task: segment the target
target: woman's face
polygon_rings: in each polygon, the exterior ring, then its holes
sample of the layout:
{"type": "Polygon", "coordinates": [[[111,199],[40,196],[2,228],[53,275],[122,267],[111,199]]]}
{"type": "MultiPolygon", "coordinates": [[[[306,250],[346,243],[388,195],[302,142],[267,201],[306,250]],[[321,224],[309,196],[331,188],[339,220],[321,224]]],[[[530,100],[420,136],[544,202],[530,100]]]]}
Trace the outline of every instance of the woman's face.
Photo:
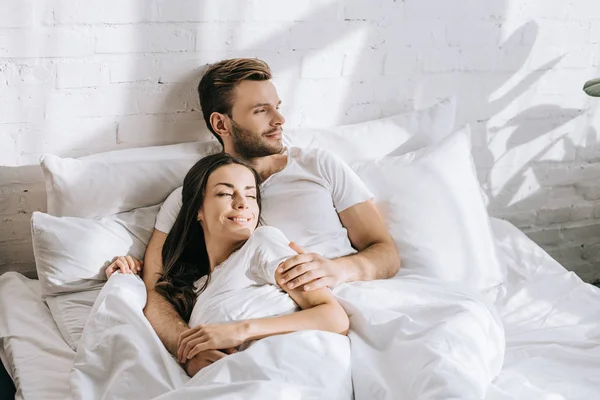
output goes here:
{"type": "Polygon", "coordinates": [[[231,164],[219,168],[212,172],[208,179],[205,191],[203,206],[198,213],[198,218],[201,222],[206,237],[221,237],[228,240],[245,240],[249,238],[258,224],[259,208],[257,201],[257,189],[254,175],[247,167],[236,164],[231,164]]]}

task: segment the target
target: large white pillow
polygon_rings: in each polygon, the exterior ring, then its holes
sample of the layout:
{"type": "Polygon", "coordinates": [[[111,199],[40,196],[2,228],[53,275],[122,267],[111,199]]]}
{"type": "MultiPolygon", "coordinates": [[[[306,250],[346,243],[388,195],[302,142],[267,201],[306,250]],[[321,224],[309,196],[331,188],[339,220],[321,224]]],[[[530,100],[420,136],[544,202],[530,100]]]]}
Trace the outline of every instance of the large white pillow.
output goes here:
{"type": "Polygon", "coordinates": [[[57,217],[34,211],[32,218],[32,228],[33,246],[42,297],[46,302],[64,340],[71,348],[76,349],[87,318],[97,296],[106,281],[104,270],[115,256],[127,254],[142,259],[154,226],[158,205],[99,219],[88,219],[73,217],[57,217]]]}
{"type": "Polygon", "coordinates": [[[152,233],[159,205],[157,205],[99,219],[89,219],[73,217],[57,217],[35,211],[32,216],[32,240],[37,272],[41,285],[43,298],[50,296],[96,289],[102,286],[106,280],[104,270],[116,255],[130,255],[142,260],[146,245],[152,233]]]}
{"type": "Polygon", "coordinates": [[[351,165],[375,196],[375,202],[387,225],[400,254],[402,265],[398,275],[416,274],[434,277],[449,281],[464,283],[483,292],[495,293],[494,288],[502,283],[505,275],[502,267],[497,258],[488,214],[480,193],[480,188],[470,150],[470,133],[466,128],[450,135],[435,145],[399,156],[390,156],[368,161],[355,163],[351,165]]]}
{"type": "Polygon", "coordinates": [[[454,129],[456,110],[456,103],[455,98],[448,98],[426,109],[404,113],[385,118],[355,124],[323,129],[300,129],[285,133],[284,138],[285,145],[309,148],[318,148],[325,149],[333,153],[348,163],[385,156],[392,150],[396,149],[405,153],[433,144],[448,136],[454,129]]]}
{"type": "MultiPolygon", "coordinates": [[[[180,187],[187,171],[199,158],[223,150],[216,139],[204,142],[186,143],[174,145],[120,150],[97,154],[76,159],[47,155],[42,156],[40,162],[45,181],[47,196],[47,212],[52,215],[88,218],[102,217],[156,204],[163,201],[175,188],[180,187]]],[[[456,109],[455,101],[452,97],[424,110],[408,112],[377,120],[323,130],[302,129],[285,132],[284,140],[287,145],[303,147],[317,147],[327,149],[339,156],[347,162],[383,156],[390,150],[402,145],[406,151],[436,142],[450,133],[454,127],[456,109]]]]}
{"type": "Polygon", "coordinates": [[[74,159],[48,155],[41,156],[40,163],[44,177],[47,195],[47,212],[52,215],[88,218],[103,217],[160,203],[176,188],[182,185],[184,176],[197,160],[205,156],[223,150],[216,140],[202,142],[186,143],[174,145],[120,150],[74,159]]]}

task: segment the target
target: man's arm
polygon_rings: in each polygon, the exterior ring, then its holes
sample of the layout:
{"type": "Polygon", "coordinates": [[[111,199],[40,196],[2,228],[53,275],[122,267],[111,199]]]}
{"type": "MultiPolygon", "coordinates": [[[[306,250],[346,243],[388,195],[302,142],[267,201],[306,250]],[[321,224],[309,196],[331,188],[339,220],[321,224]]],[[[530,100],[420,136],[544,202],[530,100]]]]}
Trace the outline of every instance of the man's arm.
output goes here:
{"type": "MultiPolygon", "coordinates": [[[[147,289],[147,302],[144,309],[144,313],[164,345],[173,356],[177,356],[177,346],[180,335],[190,328],[188,324],[184,321],[171,303],[155,290],[155,285],[163,271],[162,258],[162,248],[168,235],[155,228],[147,247],[144,260],[143,279],[147,289]]],[[[218,350],[210,350],[201,353],[186,362],[184,367],[189,376],[194,376],[199,370],[225,356],[226,354],[218,350]]]]}
{"type": "Polygon", "coordinates": [[[177,345],[180,334],[190,328],[188,324],[184,321],[171,303],[163,296],[154,290],[156,283],[163,271],[162,258],[162,248],[166,239],[167,234],[155,229],[149,242],[145,253],[143,273],[142,276],[147,289],[147,302],[144,309],[144,313],[152,326],[163,343],[170,353],[176,356],[177,352],[177,345]]]}
{"type": "Polygon", "coordinates": [[[358,250],[358,253],[333,260],[327,259],[318,254],[313,253],[301,254],[305,251],[295,243],[289,245],[300,254],[291,258],[282,263],[280,271],[283,275],[280,284],[292,288],[304,285],[304,290],[316,290],[326,286],[332,287],[342,282],[359,281],[389,278],[394,276],[400,268],[400,260],[397,250],[384,222],[373,202],[369,200],[357,204],[346,209],[338,214],[342,223],[348,232],[348,236],[354,248],[358,250]]]}
{"type": "Polygon", "coordinates": [[[382,218],[373,202],[369,200],[355,205],[339,213],[340,220],[348,232],[348,236],[354,248],[359,252],[349,256],[339,258],[333,261],[341,268],[347,272],[345,281],[361,281],[390,278],[398,272],[401,262],[398,252],[382,218]]]}

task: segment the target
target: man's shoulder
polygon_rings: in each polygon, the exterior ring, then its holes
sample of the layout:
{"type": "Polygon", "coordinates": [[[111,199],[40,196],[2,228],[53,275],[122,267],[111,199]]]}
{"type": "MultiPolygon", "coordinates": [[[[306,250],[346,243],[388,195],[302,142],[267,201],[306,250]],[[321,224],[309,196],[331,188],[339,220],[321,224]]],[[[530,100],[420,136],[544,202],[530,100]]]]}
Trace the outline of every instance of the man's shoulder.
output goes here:
{"type": "Polygon", "coordinates": [[[182,191],[183,187],[179,186],[178,188],[174,189],[171,193],[166,199],[163,204],[163,208],[166,207],[178,207],[180,208],[182,204],[182,191]]]}
{"type": "Polygon", "coordinates": [[[321,163],[327,160],[332,160],[335,162],[344,162],[338,158],[331,152],[325,149],[319,148],[312,148],[290,147],[288,150],[288,155],[293,159],[300,164],[305,164],[309,163],[312,164],[316,162],[321,163]]]}
{"type": "Polygon", "coordinates": [[[181,196],[182,194],[183,186],[179,186],[171,192],[170,196],[181,196]]]}

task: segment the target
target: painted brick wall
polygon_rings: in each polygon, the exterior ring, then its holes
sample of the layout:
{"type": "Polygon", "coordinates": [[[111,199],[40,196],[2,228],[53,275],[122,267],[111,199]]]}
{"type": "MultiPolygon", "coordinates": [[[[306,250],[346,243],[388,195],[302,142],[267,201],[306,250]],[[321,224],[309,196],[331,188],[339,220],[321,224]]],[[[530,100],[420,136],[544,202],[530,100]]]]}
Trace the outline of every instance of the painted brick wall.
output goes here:
{"type": "Polygon", "coordinates": [[[45,210],[45,195],[37,160],[44,151],[70,157],[120,148],[195,140],[207,135],[197,104],[195,86],[205,64],[227,57],[254,56],[267,60],[274,70],[289,127],[333,125],[367,120],[426,105],[452,93],[458,96],[459,124],[472,123],[474,152],[480,179],[489,197],[491,214],[511,220],[567,267],[588,280],[600,278],[600,140],[598,131],[600,99],[587,98],[580,89],[586,80],[600,75],[600,2],[589,0],[499,0],[492,2],[476,0],[315,0],[291,2],[278,0],[91,0],[3,0],[0,5],[0,262],[0,270],[32,271],[33,263],[28,223],[32,210],[45,210]]]}

